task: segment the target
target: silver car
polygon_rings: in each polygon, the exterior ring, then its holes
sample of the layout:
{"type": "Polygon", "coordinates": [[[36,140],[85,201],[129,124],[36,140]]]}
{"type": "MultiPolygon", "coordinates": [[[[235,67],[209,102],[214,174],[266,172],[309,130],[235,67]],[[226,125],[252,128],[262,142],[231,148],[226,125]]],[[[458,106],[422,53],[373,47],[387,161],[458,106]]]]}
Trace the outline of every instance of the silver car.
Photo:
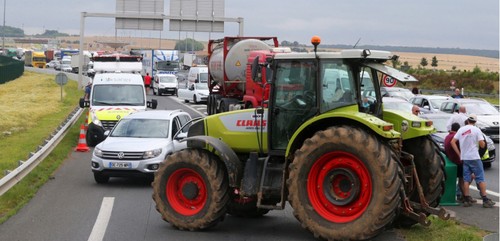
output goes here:
{"type": "Polygon", "coordinates": [[[155,171],[159,168],[159,164],[170,154],[175,150],[185,148],[187,142],[178,142],[173,138],[176,133],[181,137],[183,133],[187,133],[187,127],[191,119],[189,114],[180,110],[157,110],[153,111],[143,111],[134,113],[127,116],[120,120],[114,128],[107,134],[107,138],[95,147],[92,156],[91,167],[96,183],[107,183],[111,177],[146,176],[152,180],[155,171]]]}

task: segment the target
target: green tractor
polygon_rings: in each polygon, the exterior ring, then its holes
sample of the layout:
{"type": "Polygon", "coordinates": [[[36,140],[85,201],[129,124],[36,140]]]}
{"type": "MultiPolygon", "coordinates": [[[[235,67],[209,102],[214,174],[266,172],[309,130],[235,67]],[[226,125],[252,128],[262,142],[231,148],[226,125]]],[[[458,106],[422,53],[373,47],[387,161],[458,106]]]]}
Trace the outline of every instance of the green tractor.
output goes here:
{"type": "Polygon", "coordinates": [[[153,198],[163,219],[180,230],[201,230],[212,227],[222,220],[226,214],[245,217],[259,217],[271,210],[282,210],[288,200],[298,221],[316,237],[331,240],[356,240],[374,237],[389,226],[408,227],[417,223],[429,226],[428,215],[432,213],[446,220],[450,215],[437,205],[444,190],[444,161],[429,136],[434,130],[432,123],[408,112],[384,110],[380,90],[381,81],[416,81],[413,77],[382,64],[395,57],[389,52],[353,49],[336,52],[316,52],[319,41],[312,41],[316,49],[311,53],[280,53],[266,58],[265,64],[260,64],[258,59],[252,63],[252,80],[269,85],[270,96],[266,107],[227,112],[206,117],[192,123],[187,131],[187,147],[168,156],[155,174],[153,198]],[[260,76],[261,68],[266,68],[266,76],[260,76]]]}

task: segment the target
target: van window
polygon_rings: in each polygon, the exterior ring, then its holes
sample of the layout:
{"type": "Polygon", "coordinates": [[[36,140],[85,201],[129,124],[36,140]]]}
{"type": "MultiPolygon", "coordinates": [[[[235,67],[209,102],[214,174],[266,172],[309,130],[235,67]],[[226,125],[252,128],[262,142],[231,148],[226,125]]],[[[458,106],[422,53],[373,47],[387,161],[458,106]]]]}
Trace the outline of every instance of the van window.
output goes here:
{"type": "Polygon", "coordinates": [[[177,78],[173,76],[163,76],[159,78],[159,82],[162,83],[175,83],[177,82],[177,78]]]}
{"type": "Polygon", "coordinates": [[[199,73],[199,82],[204,82],[204,83],[208,82],[208,73],[199,73]]]}
{"type": "Polygon", "coordinates": [[[95,85],[92,87],[91,104],[93,107],[94,105],[101,106],[128,105],[133,106],[145,106],[144,91],[144,87],[141,85],[95,85]]]}

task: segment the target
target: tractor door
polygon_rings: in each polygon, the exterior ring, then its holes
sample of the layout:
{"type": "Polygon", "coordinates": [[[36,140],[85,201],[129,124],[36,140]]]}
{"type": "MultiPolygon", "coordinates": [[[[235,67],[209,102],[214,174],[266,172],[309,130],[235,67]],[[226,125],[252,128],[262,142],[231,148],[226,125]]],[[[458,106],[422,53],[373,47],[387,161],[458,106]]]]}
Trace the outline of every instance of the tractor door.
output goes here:
{"type": "Polygon", "coordinates": [[[307,60],[282,60],[276,61],[275,72],[275,78],[271,94],[270,115],[269,114],[270,123],[269,140],[270,150],[285,150],[290,139],[299,126],[318,112],[316,78],[316,64],[314,60],[309,59],[307,60]]]}

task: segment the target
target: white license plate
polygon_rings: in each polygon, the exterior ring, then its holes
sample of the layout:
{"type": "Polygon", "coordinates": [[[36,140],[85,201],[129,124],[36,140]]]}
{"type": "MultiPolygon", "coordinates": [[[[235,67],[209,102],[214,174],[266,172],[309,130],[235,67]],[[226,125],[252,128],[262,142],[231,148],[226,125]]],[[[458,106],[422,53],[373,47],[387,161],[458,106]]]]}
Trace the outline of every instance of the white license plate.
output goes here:
{"type": "Polygon", "coordinates": [[[131,163],[115,162],[110,162],[109,165],[110,168],[130,168],[132,167],[131,163]]]}

